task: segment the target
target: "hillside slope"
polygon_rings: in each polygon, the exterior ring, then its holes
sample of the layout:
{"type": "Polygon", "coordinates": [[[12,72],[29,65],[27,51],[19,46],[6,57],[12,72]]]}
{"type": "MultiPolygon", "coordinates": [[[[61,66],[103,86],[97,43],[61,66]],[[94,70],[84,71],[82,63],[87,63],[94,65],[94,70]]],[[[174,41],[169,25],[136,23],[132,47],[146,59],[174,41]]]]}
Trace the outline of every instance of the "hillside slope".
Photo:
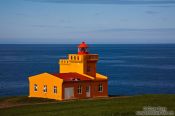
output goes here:
{"type": "Polygon", "coordinates": [[[21,97],[17,97],[1,98],[0,101],[0,115],[3,116],[25,116],[76,116],[116,116],[120,115],[123,116],[125,115],[134,116],[136,111],[142,111],[144,106],[159,107],[166,107],[168,111],[173,110],[175,113],[175,95],[167,95],[163,94],[165,95],[142,95],[138,96],[122,97],[112,97],[101,99],[76,100],[68,101],[63,101],[63,102],[52,100],[45,99],[29,98],[25,97],[25,96],[21,97]]]}

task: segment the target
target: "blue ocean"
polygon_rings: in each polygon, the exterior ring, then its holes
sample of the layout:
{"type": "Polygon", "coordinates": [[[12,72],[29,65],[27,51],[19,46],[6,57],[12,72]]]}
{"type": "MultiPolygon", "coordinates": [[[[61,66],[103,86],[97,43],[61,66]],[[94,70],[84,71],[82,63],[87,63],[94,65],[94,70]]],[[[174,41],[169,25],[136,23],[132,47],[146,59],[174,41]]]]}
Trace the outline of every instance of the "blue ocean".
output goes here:
{"type": "MultiPolygon", "coordinates": [[[[151,94],[175,94],[175,44],[148,44],[150,45],[142,44],[129,44],[131,45],[123,44],[109,44],[111,45],[103,44],[93,44],[89,46],[89,52],[99,54],[99,61],[97,65],[97,71],[109,77],[109,86],[108,90],[110,95],[128,95],[151,94]]],[[[38,45],[7,45],[3,44],[5,45],[0,45],[0,96],[9,96],[28,95],[28,77],[36,74],[45,72],[54,73],[58,72],[59,70],[58,60],[61,58],[66,58],[68,53],[77,53],[77,45],[73,44],[38,45]]]]}

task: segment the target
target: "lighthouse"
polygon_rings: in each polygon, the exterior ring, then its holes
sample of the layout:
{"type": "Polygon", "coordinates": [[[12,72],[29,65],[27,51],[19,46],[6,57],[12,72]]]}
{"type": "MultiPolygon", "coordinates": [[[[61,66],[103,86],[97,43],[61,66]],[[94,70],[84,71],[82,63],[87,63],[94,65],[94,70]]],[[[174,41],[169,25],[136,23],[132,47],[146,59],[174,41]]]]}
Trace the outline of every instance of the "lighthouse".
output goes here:
{"type": "Polygon", "coordinates": [[[86,98],[101,97],[107,97],[108,95],[108,77],[105,76],[101,74],[97,73],[96,65],[99,59],[97,54],[92,54],[88,51],[88,47],[90,47],[84,42],[82,42],[82,43],[78,45],[78,49],[77,53],[73,54],[68,54],[68,58],[66,59],[60,59],[58,63],[60,65],[59,72],[60,73],[47,73],[47,72],[29,77],[29,97],[37,97],[53,99],[59,100],[76,99],[86,98]]]}
{"type": "Polygon", "coordinates": [[[98,60],[98,54],[92,54],[88,53],[88,45],[84,42],[83,42],[79,45],[78,46],[78,53],[76,54],[70,54],[68,55],[68,59],[60,59],[59,63],[60,65],[60,73],[75,72],[77,72],[81,74],[86,74],[95,78],[96,74],[96,64],[98,60]]]}

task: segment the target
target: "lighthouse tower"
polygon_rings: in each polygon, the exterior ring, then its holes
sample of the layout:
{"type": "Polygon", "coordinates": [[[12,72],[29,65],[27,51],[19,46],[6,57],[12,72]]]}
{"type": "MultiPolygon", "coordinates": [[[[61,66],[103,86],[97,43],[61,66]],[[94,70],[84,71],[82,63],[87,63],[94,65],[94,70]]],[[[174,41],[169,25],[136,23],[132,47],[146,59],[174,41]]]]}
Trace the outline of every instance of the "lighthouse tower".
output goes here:
{"type": "Polygon", "coordinates": [[[90,54],[88,51],[88,45],[84,42],[83,42],[79,45],[78,46],[78,53],[76,54],[70,54],[68,55],[68,59],[61,59],[59,60],[60,68],[60,73],[65,73],[76,72],[81,74],[85,74],[93,77],[96,77],[96,64],[98,60],[98,54],[90,54]]]}

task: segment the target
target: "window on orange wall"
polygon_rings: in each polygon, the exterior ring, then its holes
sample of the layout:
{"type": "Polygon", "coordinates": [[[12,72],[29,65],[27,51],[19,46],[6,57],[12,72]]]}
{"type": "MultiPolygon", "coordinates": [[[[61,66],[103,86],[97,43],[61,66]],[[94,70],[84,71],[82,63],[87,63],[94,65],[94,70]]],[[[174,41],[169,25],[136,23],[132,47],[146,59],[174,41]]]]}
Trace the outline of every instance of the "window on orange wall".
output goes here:
{"type": "Polygon", "coordinates": [[[47,91],[47,85],[44,85],[43,92],[46,93],[47,91]]]}
{"type": "Polygon", "coordinates": [[[57,94],[57,86],[54,86],[53,92],[55,93],[53,94],[57,94]]]}
{"type": "Polygon", "coordinates": [[[82,86],[80,85],[78,85],[78,94],[82,94],[82,86]]]}
{"type": "Polygon", "coordinates": [[[34,84],[34,91],[37,92],[38,91],[38,87],[37,84],[34,84]]]}
{"type": "Polygon", "coordinates": [[[100,83],[98,86],[98,90],[99,92],[103,92],[103,85],[100,83]]]}

